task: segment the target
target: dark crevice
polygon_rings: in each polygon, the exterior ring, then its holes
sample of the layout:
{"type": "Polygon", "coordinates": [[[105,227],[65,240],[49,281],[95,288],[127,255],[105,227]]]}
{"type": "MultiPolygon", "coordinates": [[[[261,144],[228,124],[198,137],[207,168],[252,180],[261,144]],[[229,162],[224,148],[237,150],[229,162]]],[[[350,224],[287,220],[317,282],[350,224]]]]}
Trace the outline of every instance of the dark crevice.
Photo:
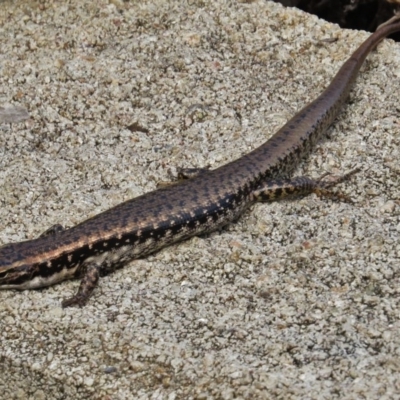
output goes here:
{"type": "MultiPolygon", "coordinates": [[[[288,7],[295,7],[333,23],[336,23],[344,28],[362,30],[373,32],[381,24],[391,18],[396,10],[400,12],[400,4],[389,0],[272,0],[288,7]]],[[[400,32],[391,36],[395,41],[400,41],[400,32]]]]}

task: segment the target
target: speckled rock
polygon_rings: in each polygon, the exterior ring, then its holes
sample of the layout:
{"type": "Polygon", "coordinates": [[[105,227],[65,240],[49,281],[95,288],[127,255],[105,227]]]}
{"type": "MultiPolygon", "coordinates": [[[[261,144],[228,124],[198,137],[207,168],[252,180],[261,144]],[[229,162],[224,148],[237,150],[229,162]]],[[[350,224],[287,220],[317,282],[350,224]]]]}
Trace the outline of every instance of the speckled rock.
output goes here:
{"type": "MultiPolygon", "coordinates": [[[[295,201],[256,205],[236,223],[219,232],[179,244],[133,263],[102,280],[86,308],[61,310],[60,301],[76,291],[79,281],[70,281],[39,291],[0,291],[0,397],[6,399],[284,399],[394,399],[400,391],[399,281],[400,271],[400,130],[399,107],[400,79],[400,46],[386,40],[369,58],[342,114],[309,159],[301,165],[296,173],[316,177],[326,172],[340,174],[360,165],[362,171],[339,189],[354,199],[354,204],[340,203],[311,196],[295,201]]],[[[213,168],[241,156],[263,142],[306,103],[318,95],[344,61],[368,33],[346,31],[301,12],[264,1],[85,1],[0,1],[0,106],[22,107],[30,115],[16,123],[4,119],[0,126],[0,244],[33,238],[57,222],[69,226],[171,179],[178,167],[209,166],[213,168]]]]}

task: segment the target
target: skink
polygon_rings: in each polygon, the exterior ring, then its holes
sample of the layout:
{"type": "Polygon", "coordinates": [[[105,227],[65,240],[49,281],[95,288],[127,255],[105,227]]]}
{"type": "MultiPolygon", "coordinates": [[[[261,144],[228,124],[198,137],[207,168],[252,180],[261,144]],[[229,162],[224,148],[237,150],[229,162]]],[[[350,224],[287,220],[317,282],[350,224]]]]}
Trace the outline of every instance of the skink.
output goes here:
{"type": "Polygon", "coordinates": [[[348,175],[328,182],[301,177],[287,179],[303,157],[307,155],[335,119],[346,100],[361,66],[370,51],[385,37],[400,30],[400,17],[396,16],[380,27],[367,39],[360,46],[343,65],[322,94],[301,110],[266,142],[251,152],[234,161],[213,170],[202,171],[195,177],[148,193],[120,204],[69,229],[57,225],[36,239],[4,245],[0,249],[0,289],[32,289],[44,287],[70,278],[80,278],[81,282],[77,294],[63,301],[62,306],[84,306],[97,284],[100,277],[136,258],[142,257],[163,247],[190,237],[210,232],[234,220],[254,202],[278,199],[288,196],[323,191],[344,180],[348,175]]]}

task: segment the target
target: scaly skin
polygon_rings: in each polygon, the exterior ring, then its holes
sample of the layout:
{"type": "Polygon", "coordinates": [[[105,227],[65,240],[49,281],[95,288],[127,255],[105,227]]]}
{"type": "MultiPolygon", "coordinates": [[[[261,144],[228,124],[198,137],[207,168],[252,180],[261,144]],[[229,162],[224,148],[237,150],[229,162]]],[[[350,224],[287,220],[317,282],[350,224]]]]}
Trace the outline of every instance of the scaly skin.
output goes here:
{"type": "Polygon", "coordinates": [[[125,202],[77,225],[65,230],[58,226],[36,239],[7,245],[0,248],[0,289],[28,289],[44,287],[67,279],[78,277],[82,279],[78,294],[64,301],[62,306],[85,305],[100,277],[136,258],[146,255],[168,245],[195,235],[204,234],[230,222],[257,200],[270,200],[301,193],[305,194],[327,188],[343,180],[339,179],[329,184],[301,177],[290,180],[279,180],[280,177],[290,175],[303,157],[308,154],[337,116],[347,98],[361,66],[370,51],[386,36],[400,30],[400,17],[395,17],[370,36],[347,60],[321,95],[301,110],[265,143],[246,155],[217,169],[201,173],[196,177],[143,195],[125,202]]]}

